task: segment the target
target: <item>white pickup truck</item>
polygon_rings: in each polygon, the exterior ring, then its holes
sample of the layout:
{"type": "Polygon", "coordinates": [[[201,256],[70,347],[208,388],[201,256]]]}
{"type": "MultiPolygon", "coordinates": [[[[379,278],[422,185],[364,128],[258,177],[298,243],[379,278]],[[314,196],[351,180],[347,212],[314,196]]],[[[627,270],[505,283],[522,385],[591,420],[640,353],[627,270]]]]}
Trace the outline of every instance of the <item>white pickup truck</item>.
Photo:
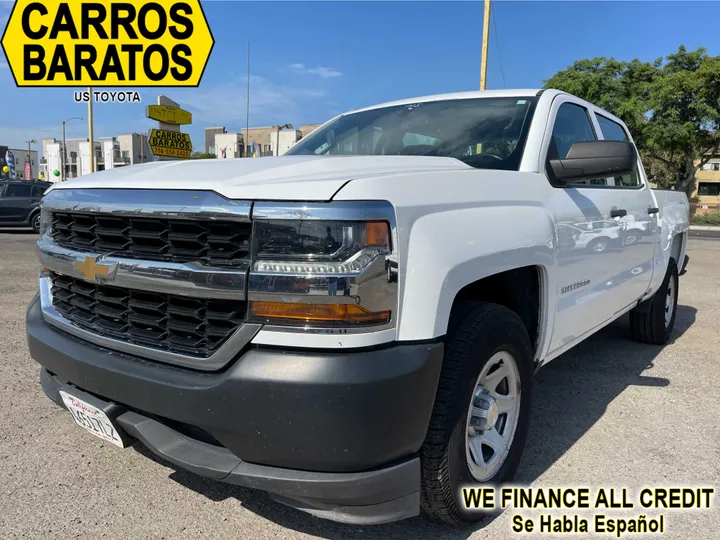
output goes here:
{"type": "Polygon", "coordinates": [[[88,431],[122,448],[139,441],[170,462],[210,478],[270,492],[279,501],[324,518],[353,523],[382,523],[425,513],[455,524],[482,516],[462,508],[460,487],[511,481],[526,443],[532,402],[532,378],[537,369],[629,311],[631,337],[652,344],[665,344],[672,334],[680,274],[684,271],[689,209],[684,193],[651,190],[630,135],[621,120],[576,97],[556,90],[507,90],[440,95],[394,102],[340,115],[317,129],[281,158],[157,162],[101,172],[53,186],[42,202],[40,291],[27,312],[29,352],[40,365],[43,391],[88,431]]]}

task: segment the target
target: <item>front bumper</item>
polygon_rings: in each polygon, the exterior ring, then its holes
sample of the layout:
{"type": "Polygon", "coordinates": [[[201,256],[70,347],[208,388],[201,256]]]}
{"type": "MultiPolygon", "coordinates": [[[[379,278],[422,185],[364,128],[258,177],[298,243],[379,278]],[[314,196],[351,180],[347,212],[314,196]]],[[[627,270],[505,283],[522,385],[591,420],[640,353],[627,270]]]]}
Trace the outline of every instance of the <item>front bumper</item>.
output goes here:
{"type": "Polygon", "coordinates": [[[250,349],[222,372],[202,373],[156,363],[101,348],[51,327],[43,320],[37,297],[27,312],[27,333],[31,356],[43,367],[41,374],[44,392],[54,401],[62,403],[57,390],[67,384],[98,399],[100,404],[115,405],[114,414],[121,428],[167,460],[202,475],[240,485],[269,491],[282,501],[323,517],[352,523],[382,523],[418,514],[420,481],[418,452],[427,431],[442,360],[442,343],[405,345],[360,352],[314,352],[250,349]]]}

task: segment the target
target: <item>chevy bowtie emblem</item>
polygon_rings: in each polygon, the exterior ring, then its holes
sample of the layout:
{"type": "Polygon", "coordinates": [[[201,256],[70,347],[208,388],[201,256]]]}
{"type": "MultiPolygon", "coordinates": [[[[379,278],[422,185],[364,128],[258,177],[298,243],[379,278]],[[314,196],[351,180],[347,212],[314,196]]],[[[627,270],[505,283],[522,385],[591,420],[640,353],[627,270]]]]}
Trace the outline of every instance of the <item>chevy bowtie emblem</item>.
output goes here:
{"type": "Polygon", "coordinates": [[[82,273],[86,280],[95,281],[97,277],[105,278],[108,280],[113,280],[117,267],[117,263],[105,263],[101,262],[101,257],[84,257],[82,261],[78,260],[75,263],[75,268],[82,273]]]}

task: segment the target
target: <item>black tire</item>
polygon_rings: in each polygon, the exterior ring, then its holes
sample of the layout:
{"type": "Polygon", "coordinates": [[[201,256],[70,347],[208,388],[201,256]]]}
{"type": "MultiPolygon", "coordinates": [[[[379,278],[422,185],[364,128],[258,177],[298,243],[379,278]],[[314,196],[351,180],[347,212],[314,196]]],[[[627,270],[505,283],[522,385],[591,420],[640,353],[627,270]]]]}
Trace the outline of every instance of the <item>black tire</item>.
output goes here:
{"type": "Polygon", "coordinates": [[[40,230],[40,222],[41,216],[40,212],[37,212],[31,216],[30,219],[30,224],[33,230],[36,234],[38,234],[40,230]]]}
{"type": "Polygon", "coordinates": [[[670,259],[665,277],[660,287],[652,298],[648,300],[649,304],[635,309],[630,312],[630,325],[632,338],[640,342],[658,345],[664,345],[669,341],[674,325],[676,315],[679,287],[678,271],[676,261],[670,259]],[[674,292],[672,302],[672,312],[670,320],[666,322],[666,299],[672,282],[674,286],[674,292]]]}
{"type": "Polygon", "coordinates": [[[480,485],[471,475],[466,458],[467,433],[466,426],[468,410],[478,377],[483,367],[497,351],[507,351],[515,358],[520,378],[520,408],[514,437],[505,460],[493,477],[484,484],[496,486],[511,480],[517,470],[527,437],[530,417],[532,392],[533,357],[528,332],[520,318],[512,311],[497,304],[470,302],[455,307],[451,318],[441,374],[427,436],[421,450],[421,508],[432,518],[453,524],[461,524],[477,521],[486,516],[487,512],[463,509],[461,487],[480,485]]]}

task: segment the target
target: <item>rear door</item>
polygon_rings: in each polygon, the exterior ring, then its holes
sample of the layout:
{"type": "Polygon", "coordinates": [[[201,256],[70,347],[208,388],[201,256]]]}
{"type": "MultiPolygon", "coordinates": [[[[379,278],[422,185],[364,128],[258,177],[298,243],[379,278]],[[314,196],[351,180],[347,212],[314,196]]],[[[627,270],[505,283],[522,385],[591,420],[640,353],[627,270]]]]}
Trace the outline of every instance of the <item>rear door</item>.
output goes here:
{"type": "MultiPolygon", "coordinates": [[[[635,302],[646,293],[650,283],[654,266],[654,249],[657,236],[657,222],[659,214],[654,212],[656,205],[655,197],[649,187],[644,169],[638,156],[637,170],[632,174],[607,179],[608,188],[615,193],[615,200],[613,204],[623,215],[615,220],[620,224],[621,254],[621,267],[615,278],[617,282],[617,309],[623,309],[635,302]]],[[[625,125],[618,119],[599,109],[595,109],[595,116],[601,137],[606,140],[622,140],[633,142],[625,125]]]]}

